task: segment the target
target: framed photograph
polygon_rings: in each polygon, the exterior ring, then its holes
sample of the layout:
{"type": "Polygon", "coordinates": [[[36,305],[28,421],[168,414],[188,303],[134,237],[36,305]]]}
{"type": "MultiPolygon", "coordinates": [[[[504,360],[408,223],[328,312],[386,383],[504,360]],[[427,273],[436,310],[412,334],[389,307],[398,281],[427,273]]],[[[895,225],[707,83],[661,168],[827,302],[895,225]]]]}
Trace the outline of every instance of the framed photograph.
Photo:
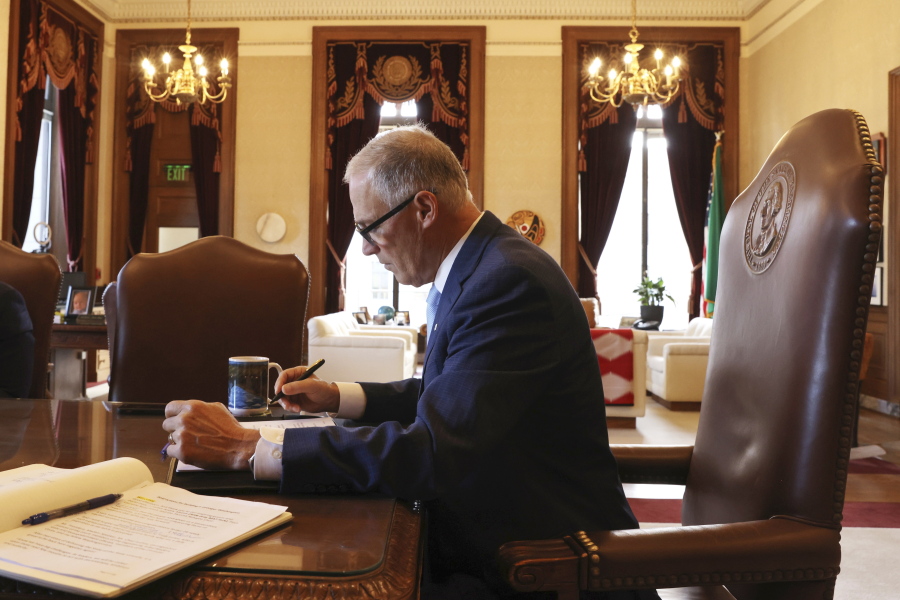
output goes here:
{"type": "Polygon", "coordinates": [[[884,170],[884,175],[887,175],[887,141],[886,137],[882,132],[871,134],[872,144],[875,152],[876,158],[881,164],[884,170]]]}
{"type": "Polygon", "coordinates": [[[358,324],[366,324],[368,323],[367,316],[365,312],[354,312],[353,314],[358,324]]]}
{"type": "Polygon", "coordinates": [[[409,311],[397,311],[395,315],[395,324],[404,326],[406,325],[410,325],[409,311]]]}
{"type": "Polygon", "coordinates": [[[871,305],[878,306],[883,305],[883,267],[875,267],[873,274],[871,305]]]}
{"type": "Polygon", "coordinates": [[[372,322],[377,325],[385,325],[386,323],[386,316],[383,314],[379,313],[374,315],[372,322]]]}
{"type": "Polygon", "coordinates": [[[81,288],[72,286],[69,289],[66,305],[66,316],[88,315],[92,313],[94,288],[90,287],[81,288]]]}
{"type": "Polygon", "coordinates": [[[369,312],[367,307],[363,306],[362,305],[359,310],[364,313],[366,319],[366,323],[370,322],[372,320],[369,312]]]}

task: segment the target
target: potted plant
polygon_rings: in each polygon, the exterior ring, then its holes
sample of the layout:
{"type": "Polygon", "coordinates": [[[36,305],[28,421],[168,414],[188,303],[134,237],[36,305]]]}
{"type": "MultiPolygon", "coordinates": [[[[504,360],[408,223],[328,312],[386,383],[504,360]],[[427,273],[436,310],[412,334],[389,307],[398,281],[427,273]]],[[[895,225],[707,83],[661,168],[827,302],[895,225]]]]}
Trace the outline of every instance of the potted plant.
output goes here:
{"type": "Polygon", "coordinates": [[[645,273],[638,287],[633,290],[639,297],[641,304],[641,321],[645,323],[652,321],[661,323],[663,317],[664,307],[661,305],[665,297],[675,303],[674,298],[670,295],[665,293],[665,285],[661,277],[655,283],[645,273]]]}

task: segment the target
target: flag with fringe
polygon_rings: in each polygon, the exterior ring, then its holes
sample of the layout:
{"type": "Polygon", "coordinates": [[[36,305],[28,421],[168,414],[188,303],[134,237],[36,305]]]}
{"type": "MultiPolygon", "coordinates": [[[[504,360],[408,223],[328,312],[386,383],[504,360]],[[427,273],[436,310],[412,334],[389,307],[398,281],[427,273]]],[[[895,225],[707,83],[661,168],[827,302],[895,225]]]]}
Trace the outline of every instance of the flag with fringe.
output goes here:
{"type": "Polygon", "coordinates": [[[721,232],[725,214],[724,203],[722,171],[722,132],[717,132],[712,162],[712,169],[709,192],[704,237],[702,292],[703,293],[702,312],[705,317],[712,319],[714,312],[718,274],[719,244],[721,232]]]}

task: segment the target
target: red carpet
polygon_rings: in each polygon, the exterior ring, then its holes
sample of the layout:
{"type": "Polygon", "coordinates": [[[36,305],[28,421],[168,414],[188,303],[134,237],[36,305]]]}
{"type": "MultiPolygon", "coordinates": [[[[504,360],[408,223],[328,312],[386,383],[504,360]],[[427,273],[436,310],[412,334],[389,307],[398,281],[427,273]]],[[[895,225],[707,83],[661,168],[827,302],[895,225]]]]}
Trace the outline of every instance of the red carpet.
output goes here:
{"type": "MultiPolygon", "coordinates": [[[[844,506],[844,514],[843,526],[848,527],[900,528],[900,503],[872,502],[847,502],[844,506]]],[[[681,500],[671,499],[653,499],[629,498],[628,500],[637,519],[642,523],[681,523],[681,500]]]]}

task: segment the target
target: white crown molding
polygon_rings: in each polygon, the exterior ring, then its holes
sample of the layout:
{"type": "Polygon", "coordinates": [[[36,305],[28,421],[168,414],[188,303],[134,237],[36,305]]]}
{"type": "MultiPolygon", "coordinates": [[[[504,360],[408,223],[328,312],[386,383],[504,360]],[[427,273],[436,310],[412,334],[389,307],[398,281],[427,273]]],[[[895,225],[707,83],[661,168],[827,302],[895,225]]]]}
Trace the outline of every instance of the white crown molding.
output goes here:
{"type": "MultiPolygon", "coordinates": [[[[362,0],[192,0],[193,19],[197,21],[306,20],[389,20],[437,19],[460,20],[525,19],[629,19],[631,4],[626,0],[469,0],[384,0],[377,2],[362,0]]],[[[771,0],[640,0],[637,7],[639,20],[698,20],[725,21],[746,20],[771,0]]],[[[95,10],[108,22],[125,23],[185,21],[187,0],[80,0],[83,4],[95,10]]]]}

